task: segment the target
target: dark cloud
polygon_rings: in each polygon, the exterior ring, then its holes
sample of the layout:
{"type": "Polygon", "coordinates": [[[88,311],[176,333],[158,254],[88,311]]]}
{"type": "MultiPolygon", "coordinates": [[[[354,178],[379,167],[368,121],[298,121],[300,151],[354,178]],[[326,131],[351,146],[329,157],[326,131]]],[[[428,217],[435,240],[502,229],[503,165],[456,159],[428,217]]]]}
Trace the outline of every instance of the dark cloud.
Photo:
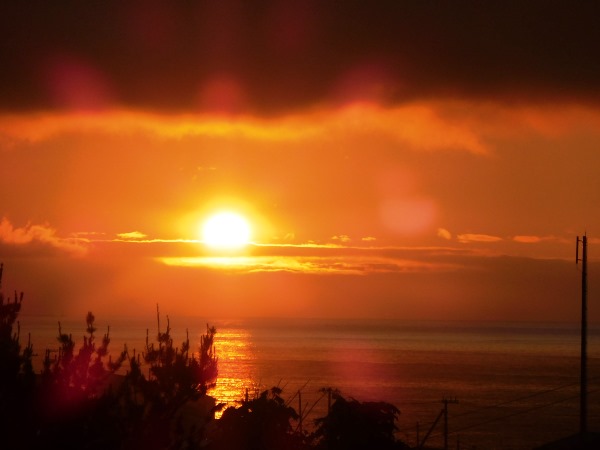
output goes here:
{"type": "Polygon", "coordinates": [[[526,97],[539,100],[597,99],[600,92],[600,61],[594,53],[600,40],[598,21],[600,6],[597,2],[537,1],[470,2],[388,1],[373,3],[361,1],[282,1],[162,2],[158,1],[88,2],[5,2],[0,8],[0,108],[6,110],[48,108],[101,108],[117,104],[141,108],[184,110],[206,108],[229,112],[248,111],[271,113],[328,102],[343,102],[359,98],[391,103],[416,97],[463,96],[517,100],[526,97]]]}

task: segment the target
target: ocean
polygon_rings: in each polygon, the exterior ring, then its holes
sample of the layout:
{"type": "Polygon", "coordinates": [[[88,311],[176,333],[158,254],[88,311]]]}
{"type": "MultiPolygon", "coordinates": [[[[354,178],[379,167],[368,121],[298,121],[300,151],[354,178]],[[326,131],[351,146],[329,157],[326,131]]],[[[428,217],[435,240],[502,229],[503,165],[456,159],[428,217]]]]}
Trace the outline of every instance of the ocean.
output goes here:
{"type": "MultiPolygon", "coordinates": [[[[219,362],[219,375],[216,388],[209,393],[219,400],[233,406],[247,394],[251,397],[276,385],[283,389],[283,398],[304,416],[303,427],[309,430],[314,419],[326,413],[327,401],[321,390],[327,388],[338,389],[343,396],[361,401],[384,401],[394,404],[401,412],[398,423],[398,437],[412,446],[429,434],[426,445],[442,447],[444,442],[444,422],[443,417],[432,427],[447,403],[450,448],[485,449],[528,449],[579,431],[580,329],[578,324],[542,323],[425,322],[385,320],[258,319],[246,320],[211,320],[189,317],[174,317],[169,320],[175,344],[183,342],[188,329],[192,348],[197,348],[208,323],[217,328],[215,347],[219,362]]],[[[53,317],[20,317],[22,342],[29,333],[37,355],[34,365],[39,371],[45,348],[57,349],[57,320],[61,321],[63,332],[72,333],[77,344],[81,344],[85,329],[85,321],[53,317]]],[[[129,350],[143,351],[148,328],[151,342],[157,334],[156,319],[111,318],[107,320],[96,320],[98,342],[110,324],[111,353],[116,354],[127,344],[129,350]]],[[[600,326],[589,326],[588,345],[589,408],[588,429],[600,432],[600,326]]],[[[165,329],[167,317],[161,317],[161,329],[165,329]]]]}

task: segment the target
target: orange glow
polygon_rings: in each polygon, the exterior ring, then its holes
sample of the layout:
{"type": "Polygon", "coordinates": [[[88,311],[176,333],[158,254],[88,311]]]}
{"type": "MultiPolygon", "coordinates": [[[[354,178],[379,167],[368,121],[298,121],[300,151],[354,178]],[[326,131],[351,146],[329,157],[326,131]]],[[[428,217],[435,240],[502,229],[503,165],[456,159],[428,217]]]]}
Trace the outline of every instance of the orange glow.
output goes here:
{"type": "Polygon", "coordinates": [[[383,257],[375,255],[355,256],[342,256],[338,255],[322,256],[230,256],[208,257],[161,257],[156,259],[165,265],[175,267],[206,268],[243,273],[279,272],[330,275],[334,274],[355,275],[364,275],[368,273],[404,273],[447,272],[456,270],[458,266],[453,264],[437,263],[432,263],[401,258],[383,257]]]}
{"type": "MultiPolygon", "coordinates": [[[[473,303],[465,314],[478,309],[477,290],[468,274],[474,264],[492,264],[481,257],[500,255],[572,259],[572,236],[580,232],[583,193],[596,193],[600,111],[576,105],[505,104],[441,99],[385,105],[363,102],[321,105],[276,116],[145,112],[140,110],[58,111],[0,115],[0,151],[3,163],[2,192],[16,194],[3,196],[0,236],[5,267],[12,267],[8,258],[58,258],[49,269],[32,265],[25,288],[32,298],[64,298],[59,306],[50,301],[27,303],[37,313],[60,310],[75,314],[79,307],[97,311],[146,310],[149,297],[176,284],[181,296],[179,312],[195,306],[189,296],[219,299],[202,305],[208,315],[359,315],[380,316],[431,315],[453,299],[473,303]],[[251,224],[251,235],[220,247],[210,247],[202,235],[202,222],[219,211],[237,212],[251,224]],[[71,270],[77,274],[71,290],[48,281],[71,270]],[[290,291],[290,298],[274,307],[272,299],[290,291]],[[108,273],[97,270],[105,263],[108,273]]],[[[498,303],[515,296],[510,273],[489,269],[499,279],[498,303]]],[[[217,85],[215,98],[235,107],[236,98],[217,85]]],[[[493,311],[481,306],[480,315],[486,317],[493,311]]]]}

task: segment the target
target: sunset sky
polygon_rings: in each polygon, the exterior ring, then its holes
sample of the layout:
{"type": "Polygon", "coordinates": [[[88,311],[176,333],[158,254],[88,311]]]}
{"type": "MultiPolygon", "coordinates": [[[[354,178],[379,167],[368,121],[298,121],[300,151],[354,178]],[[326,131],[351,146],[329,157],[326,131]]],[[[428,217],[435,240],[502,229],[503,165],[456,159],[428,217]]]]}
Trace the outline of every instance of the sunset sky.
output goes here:
{"type": "Polygon", "coordinates": [[[0,262],[4,263],[3,289],[25,291],[25,314],[83,315],[90,309],[98,316],[152,314],[158,302],[167,313],[210,317],[314,317],[494,320],[579,320],[582,266],[575,266],[575,239],[587,232],[589,239],[589,309],[591,321],[600,322],[600,167],[600,6],[597,2],[275,1],[139,1],[4,2],[0,8],[0,262]],[[251,243],[240,250],[217,250],[202,243],[202,223],[213,214],[226,209],[246,217],[252,229],[251,243]]]}

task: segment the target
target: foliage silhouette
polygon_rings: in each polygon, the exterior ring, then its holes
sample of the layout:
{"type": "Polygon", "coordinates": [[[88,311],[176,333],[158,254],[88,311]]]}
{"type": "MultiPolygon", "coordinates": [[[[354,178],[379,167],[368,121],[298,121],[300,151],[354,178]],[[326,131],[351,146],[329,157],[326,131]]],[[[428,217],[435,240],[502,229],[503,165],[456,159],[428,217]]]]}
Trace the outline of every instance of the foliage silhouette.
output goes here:
{"type": "Polygon", "coordinates": [[[88,335],[83,337],[83,343],[77,354],[75,354],[75,343],[70,335],[63,333],[60,321],[58,325],[58,341],[60,345],[57,355],[52,360],[50,350],[46,350],[43,363],[42,384],[44,391],[52,392],[51,400],[53,412],[58,408],[63,409],[86,400],[97,399],[105,393],[110,376],[118,370],[126,358],[126,351],[122,352],[115,363],[109,356],[107,362],[103,361],[108,355],[108,348],[110,341],[109,333],[110,329],[104,335],[100,346],[96,346],[94,334],[96,330],[94,326],[95,318],[91,311],[87,313],[86,320],[86,331],[88,335]]]}
{"type": "Polygon", "coordinates": [[[281,388],[274,387],[264,391],[256,398],[251,400],[243,400],[241,406],[227,408],[215,425],[215,430],[211,437],[210,450],[278,450],[282,449],[297,450],[308,448],[306,435],[294,432],[291,421],[299,420],[297,412],[291,407],[286,405],[281,396],[281,388]]]}
{"type": "Polygon", "coordinates": [[[20,337],[20,326],[17,320],[23,300],[23,293],[18,294],[15,291],[13,300],[4,296],[2,289],[3,264],[0,264],[0,435],[8,447],[19,448],[21,437],[26,437],[31,430],[30,423],[30,416],[31,406],[35,384],[35,377],[32,365],[33,347],[29,338],[26,347],[21,348],[20,337]]]}
{"type": "MultiPolygon", "coordinates": [[[[14,300],[6,299],[0,289],[0,442],[4,448],[19,449],[55,448],[70,449],[191,448],[203,438],[203,426],[185,430],[182,426],[180,409],[185,405],[207,397],[206,392],[216,383],[218,358],[214,354],[214,337],[217,329],[207,326],[207,333],[202,336],[198,356],[194,356],[190,350],[189,338],[182,344],[181,349],[174,347],[169,323],[165,332],[160,331],[160,318],[156,346],[147,339],[143,359],[150,367],[148,379],[143,375],[140,354],[130,355],[126,347],[114,363],[109,355],[110,336],[108,329],[98,346],[95,337],[95,317],[90,311],[86,317],[86,331],[82,344],[77,350],[72,335],[63,332],[62,325],[58,323],[58,352],[46,350],[41,373],[37,377],[32,368],[33,347],[29,340],[27,346],[21,348],[18,318],[24,296],[15,294],[14,300]],[[124,376],[115,374],[126,360],[130,368],[124,376]]],[[[204,406],[208,420],[213,414],[213,408],[204,406]]],[[[4,268],[0,264],[0,288],[4,268]]]]}
{"type": "Polygon", "coordinates": [[[394,433],[397,429],[395,424],[400,412],[394,405],[384,402],[360,402],[354,399],[346,399],[335,389],[332,393],[334,401],[327,415],[315,421],[317,428],[313,434],[318,443],[316,448],[326,450],[393,450],[407,449],[408,446],[394,437],[394,433]]]}
{"type": "MultiPolygon", "coordinates": [[[[26,347],[21,350],[20,337],[20,326],[17,320],[18,315],[20,311],[23,299],[23,292],[19,296],[15,290],[13,301],[11,302],[9,297],[5,299],[4,294],[0,289],[0,359],[2,363],[0,367],[0,399],[4,399],[11,395],[24,389],[30,388],[34,380],[34,375],[32,365],[33,348],[29,339],[26,347]]],[[[0,263],[0,288],[2,284],[3,265],[0,263]]]]}
{"type": "Polygon", "coordinates": [[[108,355],[108,348],[110,341],[109,330],[104,335],[100,345],[95,344],[95,316],[89,311],[86,317],[86,334],[83,338],[83,343],[76,353],[75,349],[76,345],[71,334],[63,333],[60,321],[58,325],[58,338],[59,348],[53,359],[51,350],[46,350],[39,385],[36,394],[36,410],[40,415],[37,435],[39,443],[51,443],[57,446],[77,448],[83,445],[104,448],[116,445],[120,438],[119,426],[112,416],[115,400],[109,392],[112,377],[126,359],[126,351],[122,352],[115,363],[108,355]]]}
{"type": "Polygon", "coordinates": [[[180,348],[174,347],[168,316],[166,332],[160,332],[160,317],[157,306],[158,331],[156,344],[150,343],[147,332],[145,352],[129,357],[130,369],[116,393],[119,403],[118,415],[120,420],[127,424],[125,448],[136,448],[142,444],[144,449],[165,448],[174,441],[185,442],[189,446],[204,439],[204,426],[191,429],[186,432],[182,427],[183,416],[182,409],[185,405],[192,403],[205,411],[203,425],[214,415],[214,402],[199,403],[206,395],[207,391],[216,384],[218,360],[214,351],[214,340],[216,329],[207,325],[207,331],[201,338],[198,359],[190,351],[189,334],[180,348]],[[147,380],[141,372],[142,360],[150,366],[150,375],[147,380]]]}

